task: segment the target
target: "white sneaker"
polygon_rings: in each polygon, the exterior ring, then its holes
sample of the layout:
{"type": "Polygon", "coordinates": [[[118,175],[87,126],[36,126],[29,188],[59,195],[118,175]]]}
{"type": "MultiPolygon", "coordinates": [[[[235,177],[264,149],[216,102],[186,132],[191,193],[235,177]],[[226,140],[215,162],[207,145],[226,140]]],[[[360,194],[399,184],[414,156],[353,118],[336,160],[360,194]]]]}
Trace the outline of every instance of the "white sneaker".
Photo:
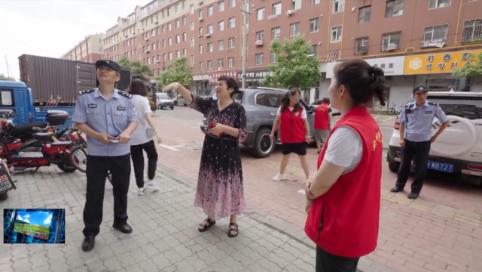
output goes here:
{"type": "Polygon", "coordinates": [[[273,181],[278,181],[285,180],[287,179],[285,175],[286,174],[282,174],[278,173],[273,179],[273,181]]]}
{"type": "Polygon", "coordinates": [[[147,188],[150,189],[151,189],[155,191],[159,190],[159,186],[155,183],[157,182],[151,181],[147,184],[147,188]]]}
{"type": "Polygon", "coordinates": [[[144,194],[145,188],[143,187],[144,188],[139,188],[138,191],[138,196],[143,196],[144,194]]]}

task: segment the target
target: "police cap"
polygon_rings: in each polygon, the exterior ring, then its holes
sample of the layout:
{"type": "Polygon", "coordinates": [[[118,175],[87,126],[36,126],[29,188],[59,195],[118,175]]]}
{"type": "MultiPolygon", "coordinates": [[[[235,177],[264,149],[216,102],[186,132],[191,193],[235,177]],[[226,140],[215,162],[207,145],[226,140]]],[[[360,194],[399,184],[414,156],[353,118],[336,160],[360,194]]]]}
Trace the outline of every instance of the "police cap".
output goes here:
{"type": "Polygon", "coordinates": [[[424,86],[420,86],[415,88],[414,87],[412,94],[413,92],[413,96],[414,95],[421,92],[428,92],[428,88],[427,88],[424,86]]]}
{"type": "Polygon", "coordinates": [[[120,67],[116,62],[108,60],[98,60],[95,64],[96,69],[97,69],[102,66],[107,66],[120,73],[121,68],[120,67]]]}

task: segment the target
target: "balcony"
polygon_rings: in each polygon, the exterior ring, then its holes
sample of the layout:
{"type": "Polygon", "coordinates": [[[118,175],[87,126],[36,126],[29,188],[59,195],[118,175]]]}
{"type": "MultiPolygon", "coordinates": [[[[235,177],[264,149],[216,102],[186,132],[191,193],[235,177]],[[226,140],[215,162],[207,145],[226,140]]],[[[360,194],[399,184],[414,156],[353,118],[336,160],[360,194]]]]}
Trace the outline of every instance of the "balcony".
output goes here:
{"type": "Polygon", "coordinates": [[[437,47],[441,48],[445,45],[446,41],[446,39],[439,39],[435,40],[436,39],[432,40],[426,40],[422,41],[422,45],[421,46],[422,48],[433,47],[437,47]]]}
{"type": "Polygon", "coordinates": [[[255,43],[256,46],[259,47],[264,45],[264,42],[261,40],[257,40],[255,43]]]}
{"type": "Polygon", "coordinates": [[[266,18],[269,20],[271,20],[277,18],[278,15],[276,14],[272,14],[274,15],[270,15],[266,18]]]}

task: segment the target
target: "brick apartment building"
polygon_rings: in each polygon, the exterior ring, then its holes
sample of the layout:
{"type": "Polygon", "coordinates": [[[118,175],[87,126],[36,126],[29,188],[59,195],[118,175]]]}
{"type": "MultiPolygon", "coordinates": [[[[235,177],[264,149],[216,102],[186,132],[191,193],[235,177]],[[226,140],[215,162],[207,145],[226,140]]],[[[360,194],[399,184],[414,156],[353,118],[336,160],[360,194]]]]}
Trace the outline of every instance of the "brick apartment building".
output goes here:
{"type": "Polygon", "coordinates": [[[84,40],[80,41],[78,45],[71,49],[60,58],[64,59],[84,62],[88,62],[92,63],[102,58],[102,42],[103,34],[93,34],[93,35],[86,36],[84,40]]]}
{"type": "MultiPolygon", "coordinates": [[[[395,104],[399,106],[405,103],[416,85],[428,85],[431,90],[482,91],[482,77],[466,78],[451,77],[452,70],[463,64],[461,60],[463,53],[477,53],[482,51],[482,0],[269,0],[252,0],[248,2],[247,37],[247,72],[246,77],[248,85],[257,85],[266,73],[269,65],[277,62],[269,47],[272,40],[304,35],[313,45],[312,53],[320,58],[320,84],[304,94],[312,101],[326,95],[334,65],[339,61],[356,58],[363,58],[372,65],[377,65],[385,70],[387,90],[386,95],[390,105],[395,104]]],[[[228,74],[241,80],[242,60],[242,35],[243,17],[241,0],[155,0],[142,7],[137,6],[133,13],[119,19],[116,25],[107,30],[102,42],[104,58],[116,60],[125,55],[129,60],[138,60],[150,67],[156,77],[171,61],[185,55],[188,64],[193,66],[195,85],[192,90],[205,94],[210,92],[210,86],[220,74],[228,74]]]]}

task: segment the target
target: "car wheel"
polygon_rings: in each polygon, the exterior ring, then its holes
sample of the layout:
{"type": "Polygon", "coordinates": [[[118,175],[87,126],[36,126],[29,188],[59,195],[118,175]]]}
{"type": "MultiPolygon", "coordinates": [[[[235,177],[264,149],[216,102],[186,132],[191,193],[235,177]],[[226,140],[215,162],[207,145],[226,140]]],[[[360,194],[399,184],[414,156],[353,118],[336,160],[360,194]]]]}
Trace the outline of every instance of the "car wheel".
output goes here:
{"type": "Polygon", "coordinates": [[[399,169],[400,165],[400,163],[398,162],[390,162],[388,164],[389,166],[389,170],[394,173],[397,173],[399,169]]]}
{"type": "Polygon", "coordinates": [[[174,110],[174,106],[169,107],[172,109],[170,110],[174,110]]]}
{"type": "Polygon", "coordinates": [[[253,149],[252,150],[253,155],[258,158],[265,158],[270,156],[274,149],[275,144],[270,138],[271,130],[267,128],[263,128],[257,131],[253,149]]]}

